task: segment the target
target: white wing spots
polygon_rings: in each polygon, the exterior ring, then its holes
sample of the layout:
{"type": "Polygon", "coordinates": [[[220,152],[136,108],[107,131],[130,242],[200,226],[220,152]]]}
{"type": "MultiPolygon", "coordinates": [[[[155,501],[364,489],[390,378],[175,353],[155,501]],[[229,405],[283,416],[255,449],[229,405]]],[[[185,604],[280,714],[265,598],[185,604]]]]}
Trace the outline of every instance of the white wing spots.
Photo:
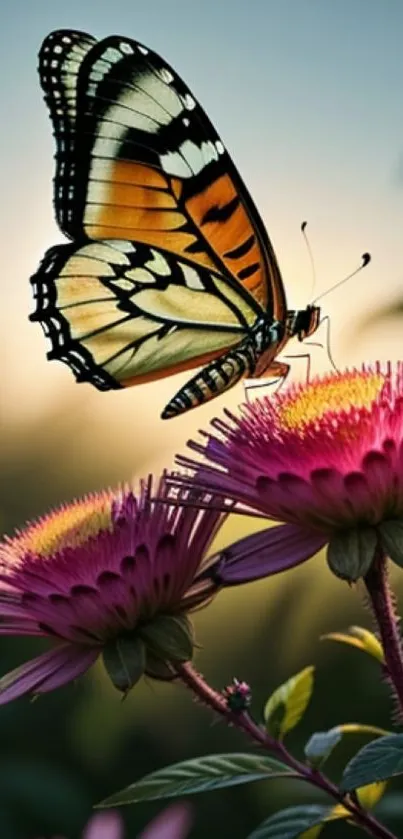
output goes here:
{"type": "Polygon", "coordinates": [[[107,61],[108,61],[112,64],[114,64],[119,61],[121,57],[121,52],[117,49],[112,47],[108,47],[103,54],[103,58],[107,61]]]}
{"type": "Polygon", "coordinates": [[[200,278],[198,271],[192,267],[184,264],[180,262],[179,266],[184,276],[185,282],[187,287],[194,290],[204,290],[204,286],[200,278]]]}
{"type": "Polygon", "coordinates": [[[123,54],[129,55],[134,53],[133,47],[128,43],[123,41],[120,45],[120,49],[123,54]]]}
{"type": "Polygon", "coordinates": [[[123,253],[135,253],[136,249],[135,245],[131,242],[127,240],[105,240],[105,244],[110,245],[113,249],[117,249],[123,253]]]}
{"type": "Polygon", "coordinates": [[[196,102],[193,97],[189,94],[188,93],[181,97],[181,98],[182,103],[186,110],[193,110],[196,106],[196,102]]]}
{"type": "Polygon", "coordinates": [[[89,75],[91,79],[95,82],[100,82],[109,71],[110,69],[110,64],[102,58],[98,58],[98,60],[94,62],[89,75]]]}
{"type": "Polygon", "coordinates": [[[120,123],[122,125],[146,131],[150,133],[157,133],[161,124],[168,124],[170,121],[170,115],[166,113],[161,105],[151,100],[146,87],[144,91],[140,89],[131,90],[122,94],[118,103],[109,110],[106,115],[107,119],[113,121],[120,123]]]}
{"type": "Polygon", "coordinates": [[[80,256],[88,256],[103,262],[108,262],[112,264],[125,266],[130,265],[130,261],[123,251],[117,247],[118,242],[113,241],[113,245],[110,245],[106,242],[97,242],[91,243],[82,247],[79,252],[80,256]]]}
{"type": "MultiPolygon", "coordinates": [[[[169,124],[170,118],[178,116],[183,111],[183,106],[180,98],[177,92],[152,71],[145,68],[144,73],[134,76],[132,84],[135,90],[131,95],[135,97],[139,95],[148,96],[151,100],[145,113],[150,113],[150,108],[154,116],[163,124],[169,124]],[[159,113],[165,112],[164,119],[159,113]]],[[[132,108],[137,108],[136,99],[134,98],[132,108]]],[[[138,109],[144,113],[141,108],[138,109]]]]}
{"type": "Polygon", "coordinates": [[[101,58],[95,61],[92,68],[90,73],[90,77],[95,79],[97,78],[97,74],[101,74],[100,79],[106,73],[110,70],[110,64],[106,61],[101,58]]]}
{"type": "Polygon", "coordinates": [[[196,174],[200,172],[204,167],[208,163],[212,160],[218,160],[218,154],[214,146],[210,141],[203,142],[199,148],[194,142],[187,140],[181,145],[181,152],[188,163],[193,173],[196,174]]]}
{"type": "MultiPolygon", "coordinates": [[[[175,92],[160,81],[152,73],[146,72],[141,77],[137,76],[130,88],[121,93],[119,100],[106,111],[102,125],[102,136],[97,138],[93,151],[94,156],[113,158],[118,156],[120,145],[124,141],[127,131],[131,129],[144,131],[150,134],[157,134],[161,125],[168,125],[173,117],[178,116],[182,110],[181,102],[175,92]],[[114,142],[109,142],[108,137],[114,138],[114,142]]],[[[89,84],[88,89],[88,95],[97,96],[97,85],[89,84]]]]}
{"type": "Polygon", "coordinates": [[[159,76],[163,82],[167,84],[171,84],[174,80],[174,77],[172,73],[166,68],[162,68],[157,71],[159,76]]]}
{"type": "Polygon", "coordinates": [[[213,161],[217,161],[219,155],[216,146],[211,141],[207,141],[202,144],[201,149],[201,153],[206,163],[213,161]]]}
{"type": "Polygon", "coordinates": [[[150,269],[151,271],[160,276],[168,276],[172,273],[168,263],[161,253],[153,249],[151,249],[152,258],[145,263],[146,268],[150,269]]]}
{"type": "Polygon", "coordinates": [[[138,45],[138,49],[140,53],[144,55],[148,55],[149,54],[149,50],[145,47],[141,45],[138,45]]]}
{"type": "Polygon", "coordinates": [[[185,127],[189,127],[190,125],[190,120],[186,117],[185,116],[182,120],[182,122],[185,127]]]}
{"type": "Polygon", "coordinates": [[[132,281],[128,279],[121,278],[113,281],[113,285],[115,288],[115,286],[124,291],[133,292],[135,291],[134,286],[132,281]]]}
{"type": "MultiPolygon", "coordinates": [[[[119,148],[122,141],[122,136],[119,138],[112,138],[108,139],[104,137],[98,137],[94,145],[94,157],[102,159],[98,161],[95,159],[94,163],[100,162],[101,165],[101,173],[106,166],[105,159],[114,160],[118,155],[119,148]]],[[[91,174],[96,176],[91,167],[91,174]]]]}
{"type": "Polygon", "coordinates": [[[160,156],[160,163],[163,170],[166,174],[182,178],[186,178],[192,176],[192,171],[179,152],[169,152],[168,153],[160,156]]]}
{"type": "MultiPolygon", "coordinates": [[[[158,131],[162,122],[168,123],[170,119],[156,104],[155,108],[151,107],[149,98],[141,94],[130,94],[124,93],[118,103],[112,106],[105,116],[107,120],[115,124],[120,131],[121,136],[124,137],[128,128],[144,131],[151,134],[156,134],[158,131]]],[[[115,137],[119,133],[115,131],[115,137]]]]}
{"type": "Polygon", "coordinates": [[[155,285],[155,279],[152,273],[144,268],[136,268],[126,272],[126,277],[132,280],[137,283],[147,284],[150,285],[150,284],[155,285]]]}
{"type": "Polygon", "coordinates": [[[115,272],[112,266],[103,261],[101,262],[95,255],[93,259],[89,254],[86,254],[82,251],[70,257],[59,273],[60,278],[69,276],[78,277],[97,277],[101,276],[108,277],[115,277],[115,272]]]}
{"type": "Polygon", "coordinates": [[[210,162],[218,160],[219,153],[214,143],[210,141],[206,141],[202,142],[200,148],[192,140],[185,140],[180,146],[178,152],[169,152],[164,155],[160,155],[160,162],[163,169],[167,174],[184,178],[200,173],[210,162]]]}
{"type": "Polygon", "coordinates": [[[104,77],[104,73],[98,70],[94,69],[92,69],[90,75],[91,80],[94,82],[101,82],[104,77]]]}
{"type": "Polygon", "coordinates": [[[219,155],[222,155],[225,151],[223,144],[221,141],[222,140],[217,140],[215,144],[215,146],[219,155]]]}

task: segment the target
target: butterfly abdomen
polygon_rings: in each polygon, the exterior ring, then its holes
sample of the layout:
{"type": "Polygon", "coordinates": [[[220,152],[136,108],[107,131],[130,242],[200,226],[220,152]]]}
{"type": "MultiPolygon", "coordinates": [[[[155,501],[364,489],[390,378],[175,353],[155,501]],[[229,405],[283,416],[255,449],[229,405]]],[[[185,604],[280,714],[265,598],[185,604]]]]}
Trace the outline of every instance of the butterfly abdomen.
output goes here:
{"type": "Polygon", "coordinates": [[[172,418],[204,403],[231,388],[241,379],[254,376],[258,365],[265,357],[267,353],[274,354],[283,334],[283,325],[276,321],[261,318],[255,325],[248,336],[239,344],[224,355],[213,361],[183,386],[165,408],[161,416],[164,419],[172,418]]]}
{"type": "Polygon", "coordinates": [[[176,416],[213,399],[216,395],[229,389],[238,381],[246,376],[251,375],[256,363],[255,354],[251,343],[247,346],[241,346],[216,360],[189,381],[175,396],[167,405],[161,415],[162,419],[168,419],[176,416]]]}

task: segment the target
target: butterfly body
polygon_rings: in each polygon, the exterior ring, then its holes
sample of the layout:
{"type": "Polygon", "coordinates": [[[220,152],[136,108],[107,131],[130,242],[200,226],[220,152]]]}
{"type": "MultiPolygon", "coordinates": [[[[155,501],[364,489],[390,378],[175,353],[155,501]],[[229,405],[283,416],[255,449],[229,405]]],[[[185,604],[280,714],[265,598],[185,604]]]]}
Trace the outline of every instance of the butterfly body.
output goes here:
{"type": "Polygon", "coordinates": [[[294,334],[303,339],[317,328],[320,311],[313,306],[299,312],[288,311],[281,276],[271,243],[251,198],[213,126],[182,80],[159,56],[136,42],[115,35],[97,43],[89,34],[67,30],[51,33],[42,44],[39,61],[40,79],[51,115],[56,143],[55,210],[59,226],[72,243],[50,248],[31,280],[37,307],[30,319],[39,321],[53,346],[47,356],[68,363],[79,381],[88,381],[101,390],[128,386],[204,365],[168,404],[161,416],[172,417],[219,395],[244,377],[271,375],[277,364],[276,357],[294,334]]]}

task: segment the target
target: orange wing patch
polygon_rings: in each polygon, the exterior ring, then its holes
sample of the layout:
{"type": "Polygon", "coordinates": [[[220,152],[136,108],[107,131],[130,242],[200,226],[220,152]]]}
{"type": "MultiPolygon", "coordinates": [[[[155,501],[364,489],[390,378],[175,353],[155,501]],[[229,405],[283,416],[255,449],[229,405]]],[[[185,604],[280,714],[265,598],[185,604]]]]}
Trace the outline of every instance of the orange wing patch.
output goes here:
{"type": "Polygon", "coordinates": [[[200,250],[190,256],[186,251],[199,241],[192,232],[183,229],[187,224],[187,220],[179,208],[178,203],[182,190],[182,182],[176,178],[168,178],[151,166],[120,160],[116,160],[104,167],[102,180],[97,169],[95,179],[89,181],[86,207],[84,217],[85,232],[93,239],[125,239],[140,242],[171,251],[177,255],[186,256],[196,263],[213,270],[218,270],[216,265],[200,244],[200,250]]]}
{"type": "Polygon", "coordinates": [[[123,160],[115,160],[105,167],[102,181],[97,170],[97,180],[90,179],[84,221],[86,233],[93,239],[126,239],[140,242],[171,251],[211,270],[222,271],[222,263],[234,278],[244,286],[264,308],[267,303],[267,286],[264,262],[256,234],[245,208],[230,176],[226,174],[220,176],[203,190],[187,200],[184,206],[188,219],[182,211],[180,203],[184,185],[180,179],[166,176],[151,166],[123,160]],[[205,240],[220,259],[217,264],[205,249],[205,240]],[[189,217],[197,229],[194,234],[189,226],[189,217]]]}
{"type": "Polygon", "coordinates": [[[267,302],[267,291],[264,264],[254,229],[237,191],[229,175],[223,174],[202,191],[187,201],[186,208],[193,220],[224,263],[229,272],[241,282],[261,305],[265,306],[267,302]]]}

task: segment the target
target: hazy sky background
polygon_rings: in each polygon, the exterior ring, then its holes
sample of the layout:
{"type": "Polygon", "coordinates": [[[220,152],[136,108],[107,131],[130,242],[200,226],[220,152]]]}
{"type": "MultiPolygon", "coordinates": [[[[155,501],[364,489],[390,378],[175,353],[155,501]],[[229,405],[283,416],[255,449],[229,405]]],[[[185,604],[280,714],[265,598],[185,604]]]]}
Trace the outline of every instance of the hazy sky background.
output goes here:
{"type": "MultiPolygon", "coordinates": [[[[363,251],[370,251],[374,260],[363,273],[322,302],[332,321],[333,352],[339,365],[372,359],[401,356],[401,324],[376,327],[358,338],[358,319],[373,307],[382,306],[403,289],[403,3],[399,0],[208,0],[129,0],[91,2],[87,0],[12,0],[0,11],[0,67],[3,127],[1,134],[2,199],[1,204],[2,255],[0,344],[3,356],[2,383],[2,410],[22,421],[48,410],[61,395],[71,395],[79,412],[129,419],[135,415],[141,429],[162,432],[173,446],[223,406],[222,402],[161,427],[157,416],[182,379],[168,379],[123,393],[99,394],[88,385],[76,385],[68,368],[45,360],[46,343],[39,326],[28,323],[27,316],[32,307],[29,279],[47,247],[64,240],[54,223],[52,205],[53,139],[36,72],[37,52],[43,39],[52,29],[66,27],[86,30],[101,38],[112,33],[134,37],[161,53],[184,78],[210,115],[257,203],[275,247],[284,276],[290,306],[306,305],[311,292],[311,269],[298,226],[306,218],[318,276],[316,295],[355,268],[363,251]]],[[[234,405],[242,393],[240,389],[225,400],[234,405]]]]}

